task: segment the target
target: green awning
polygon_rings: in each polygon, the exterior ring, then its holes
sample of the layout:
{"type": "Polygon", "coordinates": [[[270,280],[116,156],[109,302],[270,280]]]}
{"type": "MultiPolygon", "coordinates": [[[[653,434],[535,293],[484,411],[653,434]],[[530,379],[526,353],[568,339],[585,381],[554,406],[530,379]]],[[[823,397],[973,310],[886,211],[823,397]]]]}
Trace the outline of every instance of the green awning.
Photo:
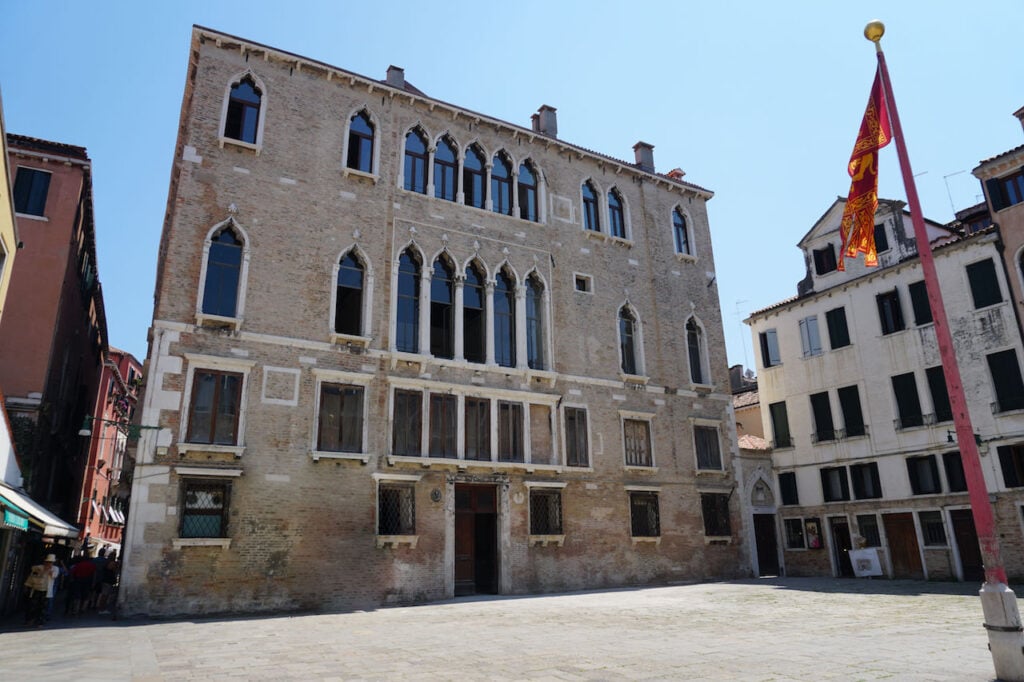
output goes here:
{"type": "Polygon", "coordinates": [[[23,510],[3,499],[4,504],[2,522],[0,526],[5,527],[12,528],[23,531],[28,531],[28,526],[29,514],[23,510]]]}

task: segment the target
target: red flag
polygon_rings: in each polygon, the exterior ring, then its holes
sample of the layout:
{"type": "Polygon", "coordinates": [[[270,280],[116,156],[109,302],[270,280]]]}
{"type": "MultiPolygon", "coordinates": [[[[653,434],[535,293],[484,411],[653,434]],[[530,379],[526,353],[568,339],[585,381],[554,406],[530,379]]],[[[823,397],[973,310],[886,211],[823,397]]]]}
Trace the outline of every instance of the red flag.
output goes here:
{"type": "Polygon", "coordinates": [[[852,179],[849,194],[842,218],[840,229],[843,242],[839,257],[838,270],[844,270],[844,257],[856,258],[857,253],[865,253],[865,266],[877,266],[877,254],[874,238],[874,217],[878,202],[877,196],[878,182],[877,167],[879,150],[892,140],[886,101],[878,70],[875,77],[870,96],[848,167],[848,172],[852,179]]]}

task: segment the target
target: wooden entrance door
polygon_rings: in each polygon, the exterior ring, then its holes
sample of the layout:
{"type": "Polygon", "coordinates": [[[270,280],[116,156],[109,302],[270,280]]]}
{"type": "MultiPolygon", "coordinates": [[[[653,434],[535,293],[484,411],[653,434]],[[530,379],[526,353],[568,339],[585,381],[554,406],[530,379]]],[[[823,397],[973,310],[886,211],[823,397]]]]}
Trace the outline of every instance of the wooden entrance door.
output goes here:
{"type": "Polygon", "coordinates": [[[774,514],[754,514],[753,517],[759,576],[779,576],[779,567],[777,543],[774,514]]]}
{"type": "Polygon", "coordinates": [[[882,514],[883,522],[886,531],[889,554],[891,558],[894,578],[924,579],[924,575],[918,543],[912,513],[882,514]]]}
{"type": "Polygon", "coordinates": [[[455,595],[460,596],[480,593],[497,594],[497,489],[492,485],[455,484],[455,595]]]}
{"type": "Polygon", "coordinates": [[[982,582],[984,578],[984,568],[972,512],[970,509],[962,510],[950,510],[950,517],[960,559],[964,581],[982,582]]]}
{"type": "Polygon", "coordinates": [[[839,577],[854,577],[853,567],[849,555],[849,551],[852,547],[852,541],[848,522],[846,518],[837,517],[829,519],[832,541],[832,551],[839,577]]]}

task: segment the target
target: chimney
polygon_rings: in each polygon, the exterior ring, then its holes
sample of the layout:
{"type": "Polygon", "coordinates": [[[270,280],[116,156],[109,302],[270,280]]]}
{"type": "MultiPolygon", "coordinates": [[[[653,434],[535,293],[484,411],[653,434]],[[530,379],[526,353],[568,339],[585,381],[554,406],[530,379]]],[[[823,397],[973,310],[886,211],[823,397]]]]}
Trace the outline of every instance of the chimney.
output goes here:
{"type": "Polygon", "coordinates": [[[531,116],[531,125],[534,132],[540,132],[540,114],[536,113],[531,116]]]}
{"type": "Polygon", "coordinates": [[[1024,107],[1023,107],[1014,112],[1014,116],[1018,118],[1024,128],[1024,107]]]}
{"type": "Polygon", "coordinates": [[[642,141],[638,141],[633,147],[635,154],[636,165],[642,170],[652,173],[655,172],[653,153],[654,146],[642,141]]]}
{"type": "Polygon", "coordinates": [[[404,69],[392,65],[388,67],[387,72],[386,83],[389,85],[399,89],[405,89],[405,84],[404,69]]]}
{"type": "Polygon", "coordinates": [[[536,125],[535,130],[543,134],[553,138],[557,138],[557,125],[556,108],[546,105],[542,105],[535,116],[536,118],[536,125]]]}

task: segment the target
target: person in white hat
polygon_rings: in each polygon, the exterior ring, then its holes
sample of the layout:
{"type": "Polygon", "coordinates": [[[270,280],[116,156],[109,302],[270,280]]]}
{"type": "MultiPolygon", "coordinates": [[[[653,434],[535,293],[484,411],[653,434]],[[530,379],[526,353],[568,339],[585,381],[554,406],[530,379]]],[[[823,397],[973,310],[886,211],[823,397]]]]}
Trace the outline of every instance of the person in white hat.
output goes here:
{"type": "Polygon", "coordinates": [[[29,577],[25,584],[29,589],[29,601],[26,616],[26,624],[41,627],[48,618],[52,605],[56,580],[60,573],[60,569],[56,564],[56,555],[51,553],[45,556],[43,564],[33,566],[29,577]]]}

